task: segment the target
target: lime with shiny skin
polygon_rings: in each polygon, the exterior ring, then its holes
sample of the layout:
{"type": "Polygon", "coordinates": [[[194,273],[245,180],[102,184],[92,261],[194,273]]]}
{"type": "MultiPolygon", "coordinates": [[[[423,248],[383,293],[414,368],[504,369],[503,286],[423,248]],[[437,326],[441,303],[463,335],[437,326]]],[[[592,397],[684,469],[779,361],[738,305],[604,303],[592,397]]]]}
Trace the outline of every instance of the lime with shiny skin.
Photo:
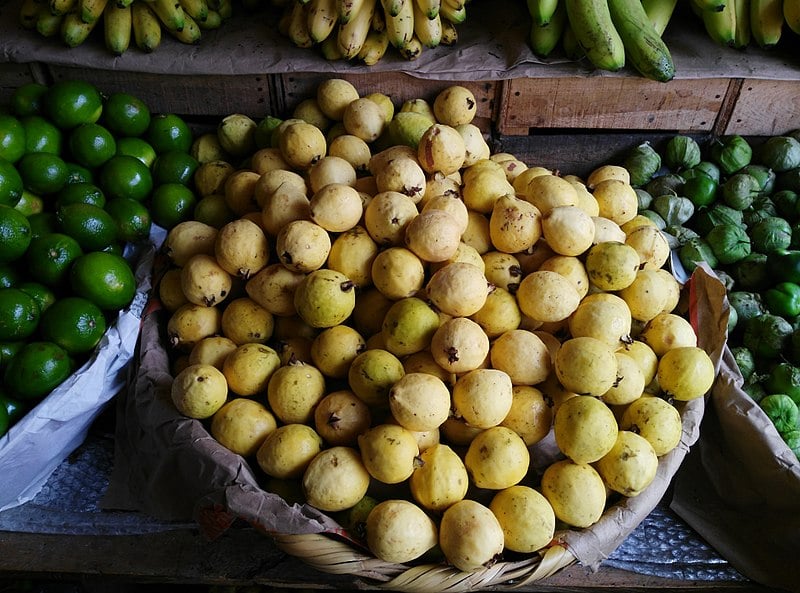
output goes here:
{"type": "Polygon", "coordinates": [[[123,92],[115,92],[108,95],[103,106],[102,121],[107,128],[117,136],[140,136],[146,132],[150,124],[151,118],[151,113],[149,108],[143,100],[129,93],[123,92]]]}
{"type": "Polygon", "coordinates": [[[111,158],[100,168],[97,183],[102,189],[108,199],[119,198],[128,198],[143,201],[150,197],[153,187],[153,180],[150,168],[136,157],[127,155],[116,155],[111,158]]]}
{"type": "Polygon", "coordinates": [[[30,279],[55,289],[63,287],[68,283],[70,269],[72,262],[84,253],[77,240],[63,233],[57,232],[52,232],[33,237],[25,255],[26,273],[30,279]]]}
{"type": "Polygon", "coordinates": [[[44,340],[56,343],[71,355],[77,355],[86,353],[94,349],[100,341],[106,331],[106,321],[103,311],[91,301],[82,297],[69,296],[58,300],[42,313],[39,323],[39,333],[44,340]]]}
{"type": "Polygon", "coordinates": [[[0,341],[14,341],[25,340],[32,336],[36,330],[40,316],[38,304],[30,295],[15,287],[9,288],[0,288],[0,341]]]}
{"type": "Polygon", "coordinates": [[[94,123],[100,118],[103,108],[103,100],[101,94],[95,85],[86,81],[76,80],[60,80],[51,85],[47,91],[42,97],[42,111],[57,127],[67,130],[74,128],[83,123],[94,123]]]}
{"type": "Polygon", "coordinates": [[[15,207],[4,206],[0,206],[0,263],[8,263],[16,261],[23,256],[31,241],[31,228],[30,223],[27,217],[15,207]]]}
{"type": "Polygon", "coordinates": [[[119,310],[129,305],[135,296],[136,288],[135,276],[128,262],[120,255],[108,252],[94,251],[85,254],[77,258],[72,264],[69,275],[70,285],[74,293],[91,301],[105,311],[119,310]]]}
{"type": "Polygon", "coordinates": [[[4,382],[12,397],[25,401],[39,400],[48,394],[70,376],[73,366],[73,361],[65,350],[53,342],[41,341],[34,341],[26,344],[9,363],[4,372],[4,382]]]}

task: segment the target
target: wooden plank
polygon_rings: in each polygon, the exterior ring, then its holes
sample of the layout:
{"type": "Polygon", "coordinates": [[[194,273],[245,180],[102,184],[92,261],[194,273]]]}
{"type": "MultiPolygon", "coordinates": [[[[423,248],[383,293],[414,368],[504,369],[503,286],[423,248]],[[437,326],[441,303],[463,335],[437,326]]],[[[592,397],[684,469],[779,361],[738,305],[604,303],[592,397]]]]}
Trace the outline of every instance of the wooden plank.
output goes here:
{"type": "Polygon", "coordinates": [[[77,78],[89,81],[106,93],[121,91],[128,92],[141,98],[154,113],[173,113],[185,116],[204,116],[220,118],[233,113],[243,113],[257,120],[273,112],[271,80],[270,75],[247,76],[215,75],[172,75],[48,66],[54,81],[67,78],[77,78]]]}
{"type": "Polygon", "coordinates": [[[18,87],[31,82],[43,82],[37,78],[38,70],[35,65],[4,62],[0,62],[0,105],[6,105],[10,100],[13,93],[18,87]]]}
{"type": "Polygon", "coordinates": [[[790,81],[751,79],[744,79],[727,125],[724,130],[724,134],[739,134],[749,136],[765,136],[782,134],[800,128],[800,80],[790,81]]]}
{"type": "Polygon", "coordinates": [[[561,78],[524,78],[507,80],[502,88],[497,117],[498,132],[507,135],[527,135],[532,129],[543,128],[639,130],[711,131],[728,88],[728,79],[674,80],[666,84],[637,77],[565,77],[561,78]]]}

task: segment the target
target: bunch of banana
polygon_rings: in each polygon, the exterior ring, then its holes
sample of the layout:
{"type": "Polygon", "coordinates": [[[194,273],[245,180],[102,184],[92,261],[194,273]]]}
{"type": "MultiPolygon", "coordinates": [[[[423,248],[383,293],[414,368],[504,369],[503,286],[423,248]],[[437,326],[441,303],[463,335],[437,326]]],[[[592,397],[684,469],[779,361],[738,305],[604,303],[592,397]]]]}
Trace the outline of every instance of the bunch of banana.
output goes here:
{"type": "Polygon", "coordinates": [[[415,60],[424,49],[454,44],[457,40],[456,26],[466,19],[466,0],[288,0],[272,0],[274,6],[281,6],[283,11],[278,30],[296,46],[304,48],[318,47],[327,60],[353,60],[369,65],[377,63],[392,46],[406,60],[415,60]]]}
{"type": "Polygon", "coordinates": [[[778,44],[785,28],[800,35],[800,0],[689,0],[693,11],[701,20],[711,40],[721,45],[738,49],[742,49],[752,42],[764,49],[769,49],[778,44]]]}
{"type": "Polygon", "coordinates": [[[611,71],[621,70],[626,64],[626,60],[642,75],[653,80],[668,81],[674,77],[674,66],[670,52],[661,37],[672,16],[677,0],[526,0],[529,13],[532,19],[529,40],[532,50],[539,56],[546,57],[561,44],[567,56],[574,59],[587,58],[595,68],[611,71]]]}
{"type": "Polygon", "coordinates": [[[59,37],[68,47],[75,47],[85,42],[96,27],[102,30],[105,47],[115,55],[121,55],[133,44],[144,52],[152,52],[160,45],[163,30],[183,43],[198,43],[204,30],[217,28],[232,15],[232,0],[23,0],[20,12],[20,21],[23,27],[33,30],[46,37],[59,37]]]}

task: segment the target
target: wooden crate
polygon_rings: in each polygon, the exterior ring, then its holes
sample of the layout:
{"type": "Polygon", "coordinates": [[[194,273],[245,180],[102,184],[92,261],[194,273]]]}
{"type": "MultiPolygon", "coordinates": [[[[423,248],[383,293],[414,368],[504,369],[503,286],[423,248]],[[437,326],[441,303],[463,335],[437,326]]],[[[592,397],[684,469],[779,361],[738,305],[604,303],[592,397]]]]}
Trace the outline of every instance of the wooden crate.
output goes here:
{"type": "Polygon", "coordinates": [[[34,82],[45,82],[41,80],[40,69],[36,64],[26,64],[8,63],[0,62],[0,105],[8,104],[14,91],[20,86],[27,83],[34,82]]]}
{"type": "Polygon", "coordinates": [[[786,81],[755,79],[743,79],[733,102],[730,115],[723,130],[724,134],[759,135],[763,136],[782,134],[800,128],[800,80],[786,81]]]}
{"type": "Polygon", "coordinates": [[[503,85],[499,101],[496,128],[501,135],[526,135],[540,128],[558,129],[665,130],[687,132],[703,132],[712,131],[725,102],[732,79],[674,80],[666,84],[636,77],[610,76],[599,76],[589,79],[582,77],[535,78],[508,79],[503,85]]]}

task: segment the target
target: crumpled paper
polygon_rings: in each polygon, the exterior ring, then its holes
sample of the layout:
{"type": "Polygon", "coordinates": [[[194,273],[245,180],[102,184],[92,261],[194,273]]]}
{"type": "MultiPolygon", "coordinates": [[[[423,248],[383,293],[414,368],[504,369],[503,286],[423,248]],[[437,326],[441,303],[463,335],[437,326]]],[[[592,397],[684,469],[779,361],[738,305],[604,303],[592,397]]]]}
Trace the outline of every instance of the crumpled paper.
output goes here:
{"type": "Polygon", "coordinates": [[[4,476],[0,484],[0,511],[12,508],[28,502],[36,495],[59,464],[83,442],[92,423],[112,398],[127,385],[127,365],[133,358],[138,338],[142,314],[149,297],[151,282],[150,273],[156,248],[149,245],[135,258],[137,289],[133,302],[119,314],[116,321],[109,327],[89,360],[0,437],[0,475],[4,476]]]}
{"type": "MultiPolygon", "coordinates": [[[[217,537],[238,520],[243,520],[268,533],[302,534],[323,532],[344,535],[341,527],[330,517],[307,505],[290,505],[277,495],[262,489],[260,479],[246,460],[222,447],[208,433],[202,422],[186,418],[179,414],[170,400],[171,380],[168,355],[164,347],[165,311],[154,311],[143,320],[140,357],[131,389],[118,400],[115,465],[108,490],[100,506],[113,509],[138,510],[166,520],[195,519],[208,537],[217,537]]],[[[656,481],[641,494],[613,505],[596,525],[584,530],[573,530],[557,534],[557,538],[582,564],[596,569],[659,503],[687,452],[697,440],[705,405],[704,397],[683,404],[682,414],[684,429],[680,445],[661,459],[656,481]]],[[[724,306],[724,287],[715,276],[700,268],[688,283],[687,297],[691,320],[698,333],[699,344],[707,350],[717,365],[724,345],[728,311],[724,306]]]]}

